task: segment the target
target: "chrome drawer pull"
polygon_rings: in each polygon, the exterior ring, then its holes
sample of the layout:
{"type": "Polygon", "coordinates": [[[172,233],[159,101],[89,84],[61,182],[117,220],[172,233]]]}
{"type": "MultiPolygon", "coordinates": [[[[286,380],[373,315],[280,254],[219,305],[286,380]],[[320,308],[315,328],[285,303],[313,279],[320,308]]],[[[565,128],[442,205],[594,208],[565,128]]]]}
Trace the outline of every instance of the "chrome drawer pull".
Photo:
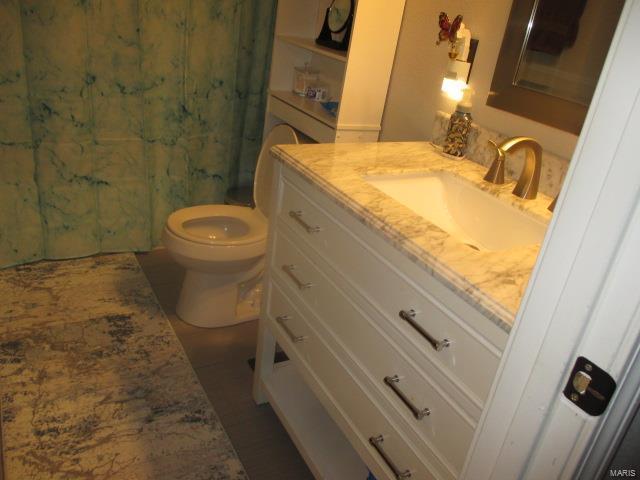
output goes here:
{"type": "Polygon", "coordinates": [[[293,281],[300,290],[310,289],[314,284],[307,282],[303,282],[298,279],[293,272],[296,267],[292,264],[288,265],[282,265],[282,269],[293,281]]]}
{"type": "Polygon", "coordinates": [[[382,446],[384,439],[382,435],[379,435],[374,437],[370,437],[369,440],[370,444],[374,447],[377,452],[382,458],[392,472],[397,480],[401,480],[411,478],[411,473],[408,469],[403,471],[400,471],[395,464],[389,457],[384,450],[382,446]]]}
{"type": "Polygon", "coordinates": [[[417,420],[422,420],[425,416],[429,416],[431,412],[429,408],[425,408],[421,409],[416,407],[400,389],[398,385],[400,379],[397,374],[392,376],[386,376],[384,379],[385,384],[391,388],[394,392],[400,399],[411,411],[414,416],[417,420]]]}
{"type": "Polygon", "coordinates": [[[297,335],[293,333],[286,323],[290,318],[288,315],[284,315],[276,317],[276,321],[282,328],[293,343],[299,343],[305,340],[307,337],[303,335],[297,335]]]}
{"type": "Polygon", "coordinates": [[[402,309],[399,313],[400,318],[404,320],[410,324],[417,332],[426,339],[435,350],[439,352],[445,348],[450,346],[451,342],[447,339],[437,340],[432,336],[425,330],[415,321],[415,317],[416,313],[413,309],[407,311],[402,309]]]}
{"type": "Polygon", "coordinates": [[[312,226],[305,222],[302,218],[303,212],[299,210],[296,211],[292,210],[289,212],[289,216],[295,220],[305,229],[307,233],[317,233],[321,231],[321,228],[318,226],[312,226]]]}

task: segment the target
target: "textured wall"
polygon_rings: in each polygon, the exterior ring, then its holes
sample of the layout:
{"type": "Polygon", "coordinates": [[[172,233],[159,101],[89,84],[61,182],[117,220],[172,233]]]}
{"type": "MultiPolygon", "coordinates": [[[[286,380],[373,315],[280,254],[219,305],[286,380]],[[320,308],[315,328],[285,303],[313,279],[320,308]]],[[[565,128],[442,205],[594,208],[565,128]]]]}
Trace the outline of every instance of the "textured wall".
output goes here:
{"type": "Polygon", "coordinates": [[[275,0],[1,0],[0,5],[0,266],[37,259],[75,257],[103,251],[145,250],[158,243],[161,227],[171,211],[187,205],[220,201],[228,185],[251,177],[261,137],[265,79],[268,66],[275,0]]]}

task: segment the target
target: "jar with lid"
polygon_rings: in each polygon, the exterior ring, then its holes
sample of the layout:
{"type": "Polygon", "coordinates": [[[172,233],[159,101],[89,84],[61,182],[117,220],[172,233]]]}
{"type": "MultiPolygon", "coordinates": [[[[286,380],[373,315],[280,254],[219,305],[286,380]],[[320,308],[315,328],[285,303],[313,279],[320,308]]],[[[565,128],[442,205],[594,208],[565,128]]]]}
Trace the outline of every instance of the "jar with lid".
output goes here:
{"type": "Polygon", "coordinates": [[[311,69],[307,63],[305,63],[304,67],[294,67],[294,77],[293,92],[301,96],[306,96],[307,89],[313,85],[318,81],[318,71],[311,69]]]}

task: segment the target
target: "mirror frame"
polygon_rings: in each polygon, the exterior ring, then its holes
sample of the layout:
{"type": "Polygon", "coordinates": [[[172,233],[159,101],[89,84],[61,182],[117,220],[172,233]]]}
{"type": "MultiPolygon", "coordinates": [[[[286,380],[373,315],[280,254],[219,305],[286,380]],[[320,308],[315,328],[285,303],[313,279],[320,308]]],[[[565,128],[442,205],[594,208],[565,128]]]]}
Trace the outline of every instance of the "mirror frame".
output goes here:
{"type": "Polygon", "coordinates": [[[486,105],[496,108],[575,134],[579,136],[589,106],[514,85],[514,78],[527,40],[529,23],[538,0],[514,0],[503,39],[486,105]]]}
{"type": "MultiPolygon", "coordinates": [[[[349,21],[349,17],[353,15],[354,11],[354,0],[343,0],[349,3],[349,6],[344,9],[348,9],[348,11],[344,23],[336,30],[331,29],[331,22],[328,16],[327,20],[330,32],[337,34],[343,32],[347,28],[349,21]]],[[[336,5],[337,0],[333,0],[329,8],[330,11],[333,11],[334,8],[339,9],[336,5]]]]}

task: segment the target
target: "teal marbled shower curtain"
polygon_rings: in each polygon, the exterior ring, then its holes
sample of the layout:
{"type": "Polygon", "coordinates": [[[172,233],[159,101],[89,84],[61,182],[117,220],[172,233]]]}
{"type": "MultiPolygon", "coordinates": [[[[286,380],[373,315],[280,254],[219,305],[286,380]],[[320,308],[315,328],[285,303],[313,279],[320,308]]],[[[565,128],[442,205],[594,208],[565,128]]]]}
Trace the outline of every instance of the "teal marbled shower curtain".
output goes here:
{"type": "Polygon", "coordinates": [[[187,205],[220,202],[228,185],[250,182],[260,142],[275,0],[0,0],[0,267],[42,259],[70,258],[102,252],[146,250],[159,243],[160,232],[169,212],[187,205]]]}

